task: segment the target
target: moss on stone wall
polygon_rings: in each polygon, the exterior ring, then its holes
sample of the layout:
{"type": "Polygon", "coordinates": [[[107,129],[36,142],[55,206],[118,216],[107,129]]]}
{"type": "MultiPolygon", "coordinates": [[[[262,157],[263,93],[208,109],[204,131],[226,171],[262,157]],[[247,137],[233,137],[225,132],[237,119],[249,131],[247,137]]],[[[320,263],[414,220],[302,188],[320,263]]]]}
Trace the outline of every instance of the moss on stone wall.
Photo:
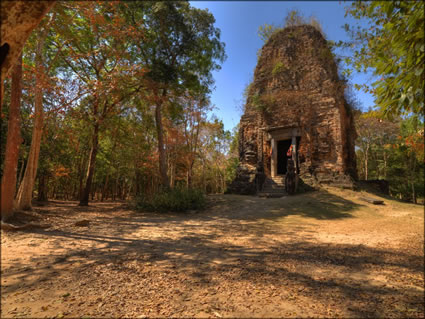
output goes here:
{"type": "Polygon", "coordinates": [[[278,61],[273,65],[272,75],[275,76],[287,70],[288,69],[285,64],[280,61],[278,61]]]}

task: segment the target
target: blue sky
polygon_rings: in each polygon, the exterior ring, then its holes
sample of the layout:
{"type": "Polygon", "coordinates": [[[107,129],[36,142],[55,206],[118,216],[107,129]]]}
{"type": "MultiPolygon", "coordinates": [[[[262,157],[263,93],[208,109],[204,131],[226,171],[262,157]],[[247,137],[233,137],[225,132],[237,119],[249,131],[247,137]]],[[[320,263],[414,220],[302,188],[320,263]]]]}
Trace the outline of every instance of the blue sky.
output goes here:
{"type": "MultiPolygon", "coordinates": [[[[228,58],[222,65],[221,70],[214,72],[215,88],[211,96],[212,104],[216,106],[214,114],[223,121],[226,130],[230,130],[238,123],[242,114],[241,107],[244,87],[252,80],[257,60],[257,52],[263,44],[257,33],[260,25],[269,24],[282,25],[288,11],[296,9],[305,17],[313,16],[319,20],[328,40],[340,41],[348,38],[342,27],[345,23],[351,24],[355,20],[345,16],[345,8],[349,3],[342,1],[190,1],[192,6],[203,9],[208,9],[214,16],[216,20],[215,26],[221,30],[221,39],[226,45],[225,50],[228,58]]],[[[361,103],[362,108],[366,109],[374,105],[372,96],[368,94],[355,90],[358,99],[361,103]]],[[[351,83],[364,83],[368,78],[364,75],[352,75],[351,83]]]]}

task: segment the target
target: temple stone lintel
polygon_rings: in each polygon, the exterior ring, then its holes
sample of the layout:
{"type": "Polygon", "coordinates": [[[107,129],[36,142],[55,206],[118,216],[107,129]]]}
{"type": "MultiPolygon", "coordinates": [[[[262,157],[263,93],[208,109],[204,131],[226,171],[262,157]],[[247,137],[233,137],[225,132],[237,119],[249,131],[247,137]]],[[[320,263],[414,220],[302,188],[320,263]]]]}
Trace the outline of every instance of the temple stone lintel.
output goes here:
{"type": "Polygon", "coordinates": [[[270,139],[272,138],[276,140],[276,141],[288,139],[292,139],[294,137],[301,136],[301,133],[299,128],[285,128],[287,129],[282,129],[271,131],[268,132],[268,138],[270,139]]]}

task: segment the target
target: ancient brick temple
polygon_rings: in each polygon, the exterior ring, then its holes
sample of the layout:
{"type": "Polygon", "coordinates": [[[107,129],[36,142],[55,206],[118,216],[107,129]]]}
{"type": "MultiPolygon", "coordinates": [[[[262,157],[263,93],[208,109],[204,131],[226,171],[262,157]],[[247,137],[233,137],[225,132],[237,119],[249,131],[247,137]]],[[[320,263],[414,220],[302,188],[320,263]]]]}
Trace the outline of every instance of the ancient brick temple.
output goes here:
{"type": "Polygon", "coordinates": [[[308,24],[286,28],[274,34],[264,46],[255,70],[253,83],[249,87],[245,111],[240,121],[239,140],[239,153],[240,161],[236,178],[228,188],[231,193],[254,194],[261,191],[268,180],[284,176],[286,172],[287,154],[288,148],[292,145],[294,151],[292,155],[300,178],[304,183],[314,186],[323,183],[350,187],[356,175],[354,144],[356,135],[350,107],[344,97],[344,82],[339,79],[336,64],[326,41],[318,30],[308,24]]]}

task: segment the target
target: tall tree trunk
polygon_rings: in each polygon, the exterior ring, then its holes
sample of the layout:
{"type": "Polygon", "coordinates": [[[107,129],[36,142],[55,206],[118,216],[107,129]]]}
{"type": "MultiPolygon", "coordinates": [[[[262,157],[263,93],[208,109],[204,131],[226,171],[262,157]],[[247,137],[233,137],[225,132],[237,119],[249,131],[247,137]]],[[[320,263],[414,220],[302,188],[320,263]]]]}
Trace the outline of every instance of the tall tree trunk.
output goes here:
{"type": "Polygon", "coordinates": [[[89,199],[93,178],[95,166],[95,164],[98,148],[98,140],[99,128],[99,124],[96,122],[94,126],[94,130],[92,140],[92,144],[87,171],[86,180],[85,186],[81,196],[79,206],[88,206],[89,199]]]}
{"type": "Polygon", "coordinates": [[[37,44],[35,61],[36,59],[36,72],[35,95],[35,121],[33,130],[31,146],[23,180],[19,188],[16,201],[17,201],[17,208],[24,210],[31,210],[32,208],[31,200],[37,171],[41,140],[43,128],[43,119],[44,115],[43,108],[43,99],[42,76],[43,65],[42,52],[44,45],[44,37],[43,34],[37,44]]]}
{"type": "Polygon", "coordinates": [[[18,58],[18,63],[14,66],[12,74],[12,84],[11,101],[9,113],[7,138],[3,174],[1,182],[1,197],[0,201],[1,213],[1,219],[6,220],[13,215],[13,208],[17,174],[17,167],[19,155],[19,147],[22,142],[22,138],[20,134],[20,110],[22,87],[22,55],[18,58]]]}
{"type": "Polygon", "coordinates": [[[189,190],[192,186],[192,180],[193,164],[195,162],[191,161],[191,163],[189,165],[187,173],[187,187],[189,190]]]}
{"type": "Polygon", "coordinates": [[[167,173],[166,153],[165,151],[164,142],[162,116],[162,102],[156,104],[155,115],[156,126],[158,138],[158,143],[159,163],[159,167],[162,187],[169,188],[169,179],[167,173]]]}

